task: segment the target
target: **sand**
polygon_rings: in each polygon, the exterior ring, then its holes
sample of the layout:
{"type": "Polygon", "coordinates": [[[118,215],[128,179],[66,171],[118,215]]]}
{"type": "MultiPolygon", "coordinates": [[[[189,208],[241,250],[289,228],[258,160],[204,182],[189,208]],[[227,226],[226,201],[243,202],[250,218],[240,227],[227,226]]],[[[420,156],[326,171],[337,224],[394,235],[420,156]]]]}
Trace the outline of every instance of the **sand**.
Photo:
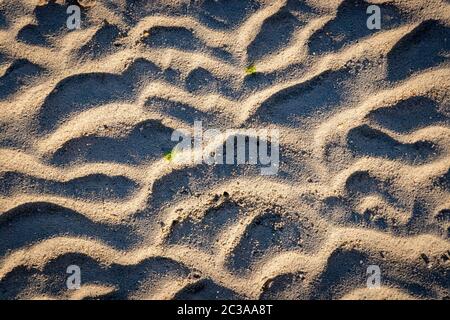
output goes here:
{"type": "Polygon", "coordinates": [[[449,299],[450,291],[450,4],[449,0],[303,0],[157,0],[153,1],[107,0],[76,1],[0,0],[0,299],[449,299]],[[204,163],[180,164],[168,156],[176,143],[170,139],[175,129],[192,128],[196,120],[208,129],[274,129],[280,133],[280,163],[277,175],[261,175],[260,165],[211,165],[204,163]],[[368,4],[381,7],[382,21],[381,30],[366,28],[368,4]],[[68,4],[81,6],[81,29],[69,30],[66,25],[68,4]],[[68,288],[68,266],[80,267],[80,289],[68,288]],[[367,286],[369,266],[379,266],[381,280],[375,288],[367,286]]]}

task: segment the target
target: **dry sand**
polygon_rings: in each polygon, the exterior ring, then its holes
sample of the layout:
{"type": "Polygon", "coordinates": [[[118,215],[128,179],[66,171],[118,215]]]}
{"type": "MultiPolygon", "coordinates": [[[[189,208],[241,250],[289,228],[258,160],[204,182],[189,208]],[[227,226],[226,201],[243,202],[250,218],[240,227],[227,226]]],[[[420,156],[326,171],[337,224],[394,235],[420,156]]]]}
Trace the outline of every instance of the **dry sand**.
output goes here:
{"type": "Polygon", "coordinates": [[[449,299],[450,279],[450,2],[446,0],[304,0],[155,0],[81,0],[82,29],[70,31],[66,26],[66,6],[77,1],[0,0],[0,299],[79,299],[86,298],[141,299],[269,299],[449,299]],[[163,157],[176,144],[170,140],[173,130],[192,127],[195,119],[212,128],[272,128],[280,130],[280,167],[277,175],[262,176],[257,165],[179,165],[163,157]],[[368,4],[379,4],[382,14],[382,30],[369,30],[366,26],[368,4]],[[81,271],[81,289],[71,291],[66,286],[67,266],[78,265],[81,271]],[[368,265],[380,266],[381,288],[366,288],[368,265]],[[248,75],[245,68],[253,64],[257,73],[248,75]]]}

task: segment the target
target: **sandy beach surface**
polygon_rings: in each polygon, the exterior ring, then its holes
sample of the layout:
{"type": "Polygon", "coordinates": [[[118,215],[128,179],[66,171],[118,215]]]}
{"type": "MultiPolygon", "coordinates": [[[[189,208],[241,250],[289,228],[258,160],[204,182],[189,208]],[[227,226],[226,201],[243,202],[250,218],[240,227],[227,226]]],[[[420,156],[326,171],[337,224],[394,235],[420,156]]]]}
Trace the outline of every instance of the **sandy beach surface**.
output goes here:
{"type": "Polygon", "coordinates": [[[0,299],[450,299],[450,1],[446,0],[107,0],[0,0],[0,299]],[[259,149],[265,140],[270,152],[278,151],[279,160],[271,174],[264,173],[265,163],[229,164],[175,161],[177,142],[172,139],[174,131],[194,129],[195,123],[201,123],[203,132],[212,128],[223,134],[202,143],[206,155],[219,146],[231,155],[225,144],[236,136],[230,130],[276,131],[279,141],[257,137],[259,149]],[[379,9],[380,28],[368,28],[374,20],[379,9]]]}

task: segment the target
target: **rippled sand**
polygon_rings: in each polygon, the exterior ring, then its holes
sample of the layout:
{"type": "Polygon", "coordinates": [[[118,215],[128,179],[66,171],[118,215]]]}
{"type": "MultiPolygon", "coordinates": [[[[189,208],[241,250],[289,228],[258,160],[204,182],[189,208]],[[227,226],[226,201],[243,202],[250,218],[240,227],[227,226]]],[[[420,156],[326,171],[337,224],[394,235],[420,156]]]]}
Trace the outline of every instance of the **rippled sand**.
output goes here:
{"type": "Polygon", "coordinates": [[[81,0],[82,29],[68,30],[66,7],[76,1],[2,0],[0,10],[0,298],[113,299],[442,299],[450,297],[450,2],[442,0],[371,1],[353,0],[215,0],[183,1],[81,0]],[[280,133],[280,167],[277,175],[261,176],[259,166],[237,165],[178,164],[164,156],[177,144],[170,139],[175,129],[192,128],[197,119],[206,127],[224,130],[233,128],[278,129],[280,133]],[[382,14],[382,30],[368,30],[366,9],[369,4],[378,4],[382,14]],[[69,290],[66,284],[70,264],[81,267],[81,289],[69,290]],[[381,288],[367,288],[367,267],[380,266],[381,288]],[[257,72],[245,72],[252,65],[257,72]]]}

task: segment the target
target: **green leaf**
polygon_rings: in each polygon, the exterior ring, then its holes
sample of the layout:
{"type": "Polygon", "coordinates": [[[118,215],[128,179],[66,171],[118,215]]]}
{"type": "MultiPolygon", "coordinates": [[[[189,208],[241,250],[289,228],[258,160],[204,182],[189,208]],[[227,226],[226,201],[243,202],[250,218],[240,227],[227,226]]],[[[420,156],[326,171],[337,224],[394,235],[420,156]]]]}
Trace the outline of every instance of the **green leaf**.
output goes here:
{"type": "Polygon", "coordinates": [[[248,74],[246,75],[251,75],[255,73],[256,73],[256,66],[253,64],[249,66],[245,69],[245,72],[248,74]]]}
{"type": "Polygon", "coordinates": [[[170,150],[172,151],[169,151],[163,154],[165,155],[163,156],[165,160],[169,161],[173,160],[175,152],[173,151],[175,150],[170,150]]]}

